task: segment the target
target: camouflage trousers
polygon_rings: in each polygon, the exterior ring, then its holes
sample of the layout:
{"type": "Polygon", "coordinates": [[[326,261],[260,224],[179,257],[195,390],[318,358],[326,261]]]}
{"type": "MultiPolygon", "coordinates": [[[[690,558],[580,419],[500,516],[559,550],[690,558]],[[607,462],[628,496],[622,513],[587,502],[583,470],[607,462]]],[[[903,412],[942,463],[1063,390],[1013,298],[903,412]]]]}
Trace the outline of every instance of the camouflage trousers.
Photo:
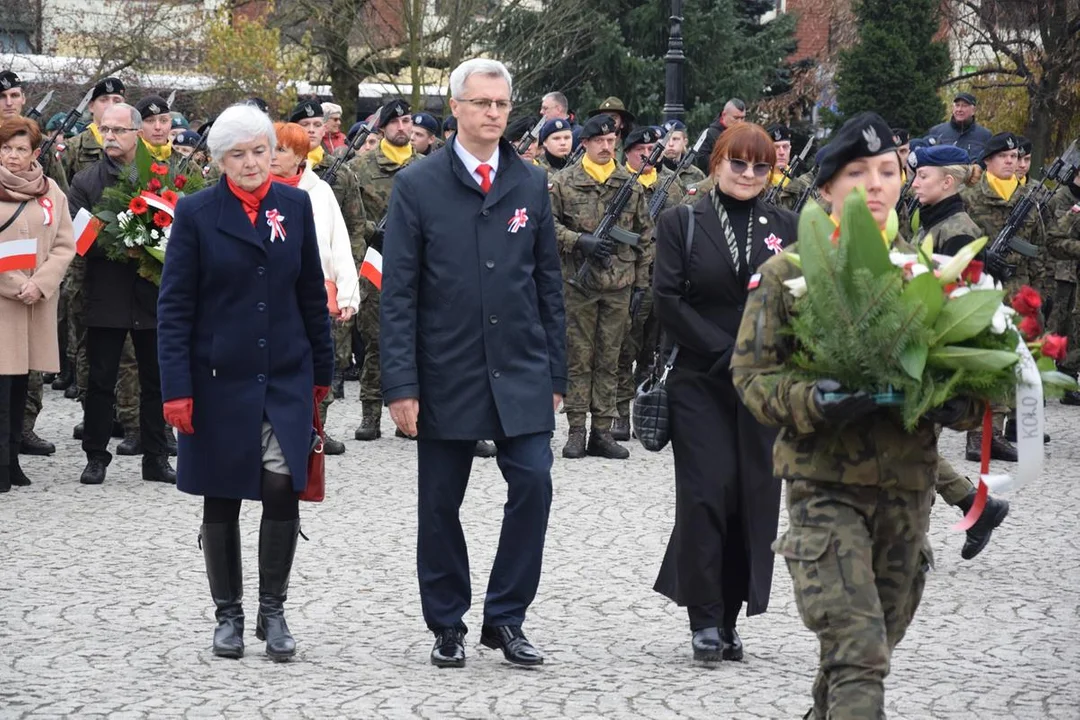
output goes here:
{"type": "Polygon", "coordinates": [[[564,296],[567,330],[568,392],[565,398],[565,409],[570,427],[584,427],[587,413],[592,414],[592,428],[600,430],[608,430],[617,414],[618,370],[620,352],[630,324],[629,307],[631,287],[612,291],[584,291],[564,282],[564,296]]]}
{"type": "Polygon", "coordinates": [[[43,380],[42,373],[37,371],[30,371],[28,378],[28,386],[24,412],[23,429],[23,433],[33,431],[36,424],[36,420],[42,409],[43,405],[43,380]]]}
{"type": "Polygon", "coordinates": [[[884,680],[890,669],[891,652],[906,632],[921,600],[927,572],[933,563],[927,535],[933,490],[912,491],[866,486],[791,480],[786,482],[790,527],[772,546],[786,561],[793,581],[796,604],[804,624],[817,635],[820,645],[819,669],[813,687],[814,717],[818,720],[883,720],[884,716],[884,680]]]}
{"type": "MultiPolygon", "coordinates": [[[[348,367],[351,350],[351,336],[353,322],[343,323],[331,317],[331,333],[335,354],[335,369],[340,371],[348,367]]],[[[328,408],[335,400],[334,395],[331,391],[320,404],[319,411],[321,421],[325,426],[328,408]]]]}
{"type": "Polygon", "coordinates": [[[117,419],[125,429],[134,430],[139,429],[140,387],[137,364],[130,334],[125,339],[121,354],[117,383],[115,387],[116,403],[116,415],[117,419]]]}
{"type": "MultiPolygon", "coordinates": [[[[632,318],[621,347],[618,363],[617,409],[619,417],[630,417],[630,405],[635,395],[637,385],[635,367],[636,362],[639,372],[646,343],[647,330],[652,313],[652,291],[647,289],[637,314],[632,318]]],[[[650,350],[646,363],[651,363],[652,354],[650,350]]]]}
{"type": "Polygon", "coordinates": [[[1080,371],[1080,306],[1077,302],[1076,283],[1057,281],[1054,293],[1054,299],[1051,312],[1047,325],[1049,331],[1068,338],[1066,360],[1058,365],[1063,372],[1074,374],[1080,371]]]}
{"type": "Polygon", "coordinates": [[[957,473],[948,461],[939,457],[938,464],[938,476],[935,488],[937,494],[950,506],[955,506],[976,489],[968,478],[957,473]]]}
{"type": "Polygon", "coordinates": [[[360,400],[365,402],[382,404],[379,347],[379,316],[380,300],[379,292],[367,279],[361,279],[362,293],[360,307],[356,317],[356,323],[364,344],[364,354],[360,378],[360,400]]]}
{"type": "Polygon", "coordinates": [[[66,351],[69,365],[75,374],[76,382],[81,393],[85,393],[88,380],[88,368],[85,349],[85,328],[82,323],[84,307],[82,289],[85,273],[85,258],[76,255],[69,266],[65,280],[63,292],[67,315],[66,324],[68,333],[66,351]]]}

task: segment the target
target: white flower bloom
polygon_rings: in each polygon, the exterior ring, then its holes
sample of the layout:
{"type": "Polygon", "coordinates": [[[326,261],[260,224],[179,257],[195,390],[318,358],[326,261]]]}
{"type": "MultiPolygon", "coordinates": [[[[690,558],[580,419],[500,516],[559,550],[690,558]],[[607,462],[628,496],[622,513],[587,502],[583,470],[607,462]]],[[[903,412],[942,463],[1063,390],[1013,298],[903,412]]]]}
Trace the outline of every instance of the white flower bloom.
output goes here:
{"type": "Polygon", "coordinates": [[[125,246],[129,248],[134,247],[135,244],[133,240],[129,237],[124,237],[123,242],[125,246]]]}
{"type": "Polygon", "coordinates": [[[1016,311],[1002,303],[995,312],[990,325],[992,333],[999,335],[1005,333],[1008,328],[1012,323],[1012,317],[1016,315],[1016,311]]]}
{"type": "Polygon", "coordinates": [[[783,283],[789,290],[794,297],[797,298],[804,296],[807,292],[807,283],[804,275],[796,278],[784,281],[783,283]]]}
{"type": "Polygon", "coordinates": [[[911,266],[910,270],[912,277],[915,277],[931,271],[924,265],[920,263],[916,263],[911,266]]]}
{"type": "Polygon", "coordinates": [[[163,231],[163,235],[166,242],[171,236],[171,229],[172,225],[170,224],[169,226],[165,227],[163,231]]]}
{"type": "Polygon", "coordinates": [[[972,290],[965,286],[961,286],[952,291],[949,295],[949,299],[955,299],[967,294],[972,290]]]}
{"type": "Polygon", "coordinates": [[[903,253],[892,251],[889,254],[890,261],[897,267],[903,268],[910,263],[914,263],[919,261],[919,256],[915,254],[903,253]]]}
{"type": "Polygon", "coordinates": [[[160,232],[156,229],[150,229],[150,238],[155,241],[156,241],[161,237],[160,232]]]}

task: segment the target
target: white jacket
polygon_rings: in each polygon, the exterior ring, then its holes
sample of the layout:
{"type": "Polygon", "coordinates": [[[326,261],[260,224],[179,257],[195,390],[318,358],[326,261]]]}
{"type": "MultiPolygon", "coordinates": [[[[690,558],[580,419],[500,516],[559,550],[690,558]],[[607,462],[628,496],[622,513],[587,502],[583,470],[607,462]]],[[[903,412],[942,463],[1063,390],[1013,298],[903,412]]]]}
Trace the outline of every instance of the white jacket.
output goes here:
{"type": "Polygon", "coordinates": [[[311,199],[324,277],[336,284],[338,308],[350,307],[355,311],[359,309],[360,295],[356,261],[352,254],[350,238],[338,203],[330,186],[316,175],[309,166],[305,166],[298,187],[308,193],[311,199]]]}

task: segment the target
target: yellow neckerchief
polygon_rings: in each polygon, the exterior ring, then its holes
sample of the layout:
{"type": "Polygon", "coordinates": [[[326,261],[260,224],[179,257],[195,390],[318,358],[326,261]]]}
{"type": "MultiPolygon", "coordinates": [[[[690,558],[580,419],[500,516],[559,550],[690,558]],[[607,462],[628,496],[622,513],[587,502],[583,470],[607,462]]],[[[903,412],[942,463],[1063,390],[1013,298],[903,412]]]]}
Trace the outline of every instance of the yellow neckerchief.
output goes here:
{"type": "Polygon", "coordinates": [[[1018,177],[1018,181],[1020,186],[1026,186],[1027,180],[1028,180],[1027,176],[1022,176],[1024,177],[1018,177]]]}
{"type": "Polygon", "coordinates": [[[410,143],[400,147],[390,144],[385,138],[380,141],[380,149],[385,157],[397,165],[404,165],[413,155],[413,150],[410,143]]]}
{"type": "Polygon", "coordinates": [[[159,146],[154,145],[143,139],[142,141],[152,158],[160,162],[167,162],[171,156],[172,152],[172,147],[170,143],[159,146]]]}
{"type": "Polygon", "coordinates": [[[88,129],[91,133],[93,137],[97,142],[99,146],[103,146],[103,137],[100,132],[100,131],[95,123],[91,123],[88,127],[88,129]]]}
{"type": "Polygon", "coordinates": [[[604,165],[600,165],[592,161],[586,154],[582,158],[581,163],[582,167],[588,175],[601,184],[605,183],[615,171],[617,166],[614,160],[610,160],[604,165]]]}
{"type": "Polygon", "coordinates": [[[907,177],[906,170],[902,169],[901,176],[902,185],[906,185],[907,183],[907,177]]]}
{"type": "Polygon", "coordinates": [[[775,168],[770,172],[769,183],[770,186],[774,186],[783,182],[782,188],[786,186],[790,182],[790,178],[784,179],[783,169],[779,168],[775,168]]]}
{"type": "Polygon", "coordinates": [[[1002,179],[989,172],[985,174],[988,184],[1002,200],[1009,201],[1013,194],[1019,186],[1019,181],[1015,175],[1009,179],[1002,179]]]}
{"type": "Polygon", "coordinates": [[[325,149],[320,145],[308,152],[307,160],[310,167],[316,167],[321,163],[325,155],[325,149]]]}
{"type": "MultiPolygon", "coordinates": [[[[886,247],[891,247],[892,243],[889,241],[885,227],[880,229],[881,234],[886,247]]],[[[839,229],[839,219],[833,215],[828,216],[836,229],[839,229]]]]}
{"type": "MultiPolygon", "coordinates": [[[[650,167],[648,171],[641,174],[638,179],[639,182],[643,187],[648,188],[655,184],[658,178],[658,174],[655,167],[650,167]]],[[[631,173],[631,176],[635,171],[627,162],[626,167],[627,171],[631,173]]]]}

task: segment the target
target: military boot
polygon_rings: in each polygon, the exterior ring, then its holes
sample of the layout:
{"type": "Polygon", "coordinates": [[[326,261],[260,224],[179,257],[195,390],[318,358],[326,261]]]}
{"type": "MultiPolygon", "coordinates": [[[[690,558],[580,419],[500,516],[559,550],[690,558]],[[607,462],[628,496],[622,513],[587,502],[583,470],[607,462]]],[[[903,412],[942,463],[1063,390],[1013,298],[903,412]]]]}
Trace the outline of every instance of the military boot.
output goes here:
{"type": "Polygon", "coordinates": [[[116,454],[123,456],[131,456],[140,455],[144,452],[141,444],[141,435],[139,429],[129,429],[125,431],[124,438],[116,447],[116,454]]]}
{"type": "MultiPolygon", "coordinates": [[[[1014,444],[1017,440],[1017,421],[1013,418],[1009,418],[1006,422],[1004,434],[1005,439],[1014,444]]],[[[1044,432],[1043,437],[1043,443],[1047,445],[1050,441],[1050,437],[1049,434],[1044,432]]]]}
{"type": "Polygon", "coordinates": [[[175,485],[177,481],[176,471],[172,467],[169,462],[167,456],[161,455],[144,455],[142,458],[142,479],[146,481],[160,482],[175,485]]]}
{"type": "Polygon", "coordinates": [[[80,395],[81,391],[77,384],[73,383],[67,387],[64,391],[64,397],[67,399],[77,399],[80,395]]]}
{"type": "Polygon", "coordinates": [[[602,430],[594,428],[590,434],[586,451],[587,455],[612,459],[627,459],[630,455],[629,450],[617,444],[609,430],[602,430]]]}
{"type": "Polygon", "coordinates": [[[362,422],[355,432],[354,436],[357,441],[369,441],[377,439],[381,437],[381,420],[382,408],[378,403],[364,402],[362,412],[362,422]]]}
{"type": "Polygon", "coordinates": [[[489,458],[497,456],[497,449],[493,442],[482,440],[476,442],[474,449],[474,457],[483,458],[489,458]]]}
{"type": "Polygon", "coordinates": [[[51,383],[51,389],[59,391],[64,391],[71,387],[74,382],[74,373],[68,365],[51,383]]]}
{"type": "Polygon", "coordinates": [[[562,450],[563,457],[569,459],[577,459],[584,458],[586,453],[585,449],[586,441],[586,431],[584,427],[569,427],[568,439],[562,450]]]}
{"type": "Polygon", "coordinates": [[[1061,404],[1071,406],[1080,406],[1080,391],[1070,390],[1065,392],[1065,393],[1061,400],[1061,404]]]}
{"type": "Polygon", "coordinates": [[[630,421],[628,417],[619,417],[613,421],[611,429],[611,435],[614,440],[619,441],[626,441],[630,440],[630,421]]]}
{"type": "MultiPolygon", "coordinates": [[[[999,430],[995,426],[991,436],[991,459],[1009,462],[1016,462],[1019,457],[1016,448],[1006,440],[999,430]]],[[[967,435],[966,456],[967,461],[978,462],[981,458],[982,431],[970,431],[967,435]]]]}
{"type": "MultiPolygon", "coordinates": [[[[962,559],[970,560],[980,553],[988,543],[993,530],[1000,525],[1007,515],[1010,507],[1008,502],[988,496],[983,511],[973,526],[967,530],[965,542],[961,551],[962,559]]],[[[970,510],[976,495],[974,491],[956,504],[965,514],[970,510]]]]}
{"type": "Polygon", "coordinates": [[[46,456],[52,455],[57,450],[54,444],[39,437],[33,429],[25,429],[22,434],[21,439],[21,451],[23,455],[46,456]]]}
{"type": "Polygon", "coordinates": [[[341,455],[346,452],[346,448],[343,442],[340,441],[333,438],[327,434],[324,434],[323,447],[323,451],[325,455],[341,455]]]}
{"type": "Polygon", "coordinates": [[[344,399],[344,379],[343,372],[339,370],[335,370],[333,374],[331,387],[334,399],[344,399]]]}

